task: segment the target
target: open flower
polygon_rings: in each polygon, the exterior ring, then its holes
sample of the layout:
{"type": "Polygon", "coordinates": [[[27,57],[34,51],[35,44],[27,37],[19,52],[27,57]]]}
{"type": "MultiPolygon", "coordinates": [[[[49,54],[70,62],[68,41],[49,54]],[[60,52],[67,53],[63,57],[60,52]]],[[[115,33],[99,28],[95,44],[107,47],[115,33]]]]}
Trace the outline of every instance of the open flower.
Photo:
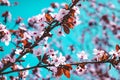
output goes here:
{"type": "Polygon", "coordinates": [[[113,57],[120,57],[120,50],[116,51],[112,50],[108,53],[111,55],[113,55],[113,57]]]}
{"type": "Polygon", "coordinates": [[[38,49],[33,49],[33,54],[37,56],[39,56],[43,53],[42,52],[40,48],[38,49]]]}
{"type": "Polygon", "coordinates": [[[64,16],[68,14],[69,10],[64,9],[60,9],[59,13],[56,15],[56,19],[61,22],[64,16]]]}
{"type": "Polygon", "coordinates": [[[83,68],[79,66],[76,68],[76,71],[79,76],[80,75],[84,74],[86,71],[87,67],[86,66],[83,68]]]}
{"type": "Polygon", "coordinates": [[[53,59],[57,57],[58,51],[54,51],[54,49],[50,49],[48,52],[48,55],[51,56],[49,57],[53,59]]]}
{"type": "Polygon", "coordinates": [[[22,49],[16,49],[15,54],[20,54],[22,51],[22,49]]]}
{"type": "Polygon", "coordinates": [[[102,50],[100,50],[94,49],[94,53],[92,54],[95,54],[95,59],[98,61],[101,59],[105,52],[102,50]]]}
{"type": "Polygon", "coordinates": [[[11,35],[9,31],[7,30],[5,25],[1,24],[0,25],[0,32],[1,36],[0,37],[1,37],[1,41],[6,43],[4,44],[7,46],[8,46],[10,41],[11,41],[11,35]]]}
{"type": "Polygon", "coordinates": [[[62,54],[61,52],[59,58],[56,54],[59,52],[55,52],[55,54],[53,50],[50,54],[50,56],[51,60],[47,62],[51,63],[49,64],[54,64],[56,68],[57,67],[60,65],[62,65],[67,64],[65,63],[66,59],[62,54]]]}
{"type": "Polygon", "coordinates": [[[56,31],[58,36],[64,36],[65,37],[64,33],[63,33],[61,28],[60,28],[56,31]]]}
{"type": "Polygon", "coordinates": [[[88,59],[88,55],[83,51],[81,51],[81,52],[77,54],[78,58],[83,59],[88,59]]]}

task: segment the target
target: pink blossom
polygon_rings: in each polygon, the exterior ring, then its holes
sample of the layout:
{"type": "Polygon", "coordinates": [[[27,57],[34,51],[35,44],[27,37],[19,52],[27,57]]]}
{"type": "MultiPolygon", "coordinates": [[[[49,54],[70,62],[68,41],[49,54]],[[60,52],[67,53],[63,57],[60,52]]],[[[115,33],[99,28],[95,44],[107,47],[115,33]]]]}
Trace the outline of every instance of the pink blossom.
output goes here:
{"type": "Polygon", "coordinates": [[[68,14],[69,10],[64,9],[60,9],[60,10],[56,16],[56,20],[60,21],[61,22],[64,16],[68,14]]]}
{"type": "Polygon", "coordinates": [[[63,57],[61,52],[58,58],[57,53],[59,52],[54,52],[54,50],[50,52],[50,58],[52,59],[47,61],[51,64],[54,64],[56,68],[57,67],[60,65],[62,65],[67,64],[65,63],[66,59],[64,56],[63,57]]]}
{"type": "Polygon", "coordinates": [[[109,2],[108,5],[110,8],[115,9],[116,8],[115,5],[109,2]]]}
{"type": "Polygon", "coordinates": [[[26,27],[24,23],[20,23],[19,25],[19,29],[26,31],[27,31],[26,27]]]}
{"type": "Polygon", "coordinates": [[[3,64],[0,60],[0,69],[3,68],[3,64]]]}
{"type": "Polygon", "coordinates": [[[95,54],[95,60],[96,58],[98,62],[102,56],[103,56],[105,52],[102,50],[100,50],[94,49],[94,53],[92,54],[95,54]]]}
{"type": "Polygon", "coordinates": [[[9,0],[2,0],[0,3],[0,4],[10,6],[10,4],[9,0]]]}
{"type": "Polygon", "coordinates": [[[57,68],[55,67],[47,67],[55,73],[57,72],[57,68]]]}
{"type": "Polygon", "coordinates": [[[113,55],[113,57],[120,57],[120,50],[116,51],[112,50],[108,53],[111,55],[113,55]]]}
{"type": "Polygon", "coordinates": [[[48,11],[53,12],[54,10],[51,6],[50,8],[49,6],[48,11]]]}
{"type": "Polygon", "coordinates": [[[12,19],[12,14],[9,12],[8,11],[7,20],[10,22],[12,19]]]}
{"type": "Polygon", "coordinates": [[[48,54],[50,57],[50,58],[54,59],[52,58],[57,58],[58,51],[54,51],[54,49],[50,49],[48,52],[48,54]]]}
{"type": "Polygon", "coordinates": [[[115,68],[119,70],[120,70],[120,64],[119,62],[116,66],[115,64],[115,68]]]}
{"type": "Polygon", "coordinates": [[[57,31],[57,35],[60,36],[64,36],[65,38],[64,32],[63,34],[62,29],[58,29],[57,31]]]}
{"type": "Polygon", "coordinates": [[[88,55],[83,51],[82,51],[77,54],[78,58],[83,59],[88,59],[88,55]]]}
{"type": "Polygon", "coordinates": [[[22,40],[27,40],[25,39],[31,40],[32,39],[31,35],[27,32],[25,32],[23,33],[24,37],[23,36],[22,40]]]}
{"type": "Polygon", "coordinates": [[[43,32],[43,29],[47,26],[49,25],[46,23],[44,22],[46,22],[45,13],[41,14],[39,14],[35,16],[33,16],[33,17],[28,19],[28,21],[29,25],[35,28],[41,32],[42,30],[43,32]]]}
{"type": "MultiPolygon", "coordinates": [[[[20,53],[24,50],[16,48],[15,54],[20,55],[22,54],[20,53]]],[[[22,57],[25,58],[27,57],[25,56],[29,54],[27,54],[22,57]]]]}
{"type": "Polygon", "coordinates": [[[16,49],[15,54],[20,54],[22,51],[22,49],[16,49]]]}
{"type": "Polygon", "coordinates": [[[86,72],[87,68],[87,66],[84,67],[86,68],[81,68],[79,65],[76,69],[77,74],[80,75],[84,74],[86,72]]]}
{"type": "Polygon", "coordinates": [[[45,41],[43,45],[43,51],[47,51],[45,50],[49,49],[50,45],[49,47],[50,44],[46,42],[48,41],[45,41]]]}
{"type": "Polygon", "coordinates": [[[40,56],[42,53],[41,49],[39,48],[37,49],[33,49],[33,54],[36,56],[40,56]]]}
{"type": "Polygon", "coordinates": [[[1,24],[0,25],[0,33],[4,32],[4,35],[1,40],[3,42],[5,42],[5,45],[8,46],[10,41],[11,41],[11,35],[9,31],[7,30],[5,25],[1,24]]]}

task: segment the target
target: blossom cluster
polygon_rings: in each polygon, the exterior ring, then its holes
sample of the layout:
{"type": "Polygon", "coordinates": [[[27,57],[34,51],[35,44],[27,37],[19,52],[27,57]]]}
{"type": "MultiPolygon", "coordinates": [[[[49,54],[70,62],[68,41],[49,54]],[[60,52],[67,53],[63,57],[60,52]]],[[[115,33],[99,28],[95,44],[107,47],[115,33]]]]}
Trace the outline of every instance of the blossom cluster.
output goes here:
{"type": "MultiPolygon", "coordinates": [[[[49,37],[52,37],[52,33],[50,32],[53,28],[57,26],[62,26],[57,30],[58,36],[64,36],[64,35],[62,31],[63,29],[66,34],[70,34],[70,29],[74,29],[73,28],[81,23],[79,19],[80,12],[78,4],[71,7],[72,4],[77,4],[75,3],[79,0],[71,0],[74,2],[70,5],[69,5],[65,3],[61,4],[57,3],[52,3],[51,6],[52,7],[44,8],[41,13],[28,19],[28,26],[23,23],[21,23],[23,18],[19,17],[18,17],[14,25],[18,25],[18,29],[16,30],[7,30],[5,25],[1,24],[0,25],[0,40],[6,44],[4,45],[8,45],[11,40],[11,35],[12,33],[14,37],[17,37],[12,40],[14,45],[15,42],[15,45],[16,49],[14,49],[12,53],[1,59],[0,64],[0,75],[2,74],[6,74],[7,72],[7,68],[10,68],[10,72],[9,69],[8,69],[8,73],[17,72],[19,72],[18,77],[10,76],[10,79],[13,80],[21,79],[23,80],[28,79],[28,77],[32,80],[37,80],[42,77],[41,76],[39,68],[44,68],[54,73],[54,77],[59,77],[63,74],[68,78],[70,78],[71,73],[76,73],[74,74],[81,75],[85,74],[89,71],[92,75],[96,76],[99,72],[101,78],[102,76],[105,77],[99,80],[103,80],[106,79],[110,80],[112,79],[108,78],[108,73],[105,73],[106,76],[101,75],[102,73],[102,69],[105,69],[104,65],[100,65],[100,63],[110,63],[109,70],[111,65],[116,69],[120,69],[120,46],[116,44],[116,50],[113,50],[109,52],[100,48],[96,49],[93,50],[94,57],[90,60],[87,59],[90,59],[88,55],[89,54],[84,51],[79,52],[74,56],[76,57],[77,55],[78,62],[72,61],[74,60],[69,53],[68,56],[64,55],[63,54],[62,49],[60,53],[58,50],[56,50],[52,49],[51,44],[47,42],[49,41],[49,37]],[[30,67],[29,65],[25,66],[21,63],[25,62],[26,55],[30,55],[29,54],[35,55],[39,62],[36,66],[32,66],[30,67]],[[33,74],[27,74],[29,73],[28,69],[34,69],[30,72],[33,74]],[[94,66],[88,65],[90,64],[95,64],[94,66]],[[75,66],[73,71],[74,72],[72,72],[73,66],[75,66]],[[7,65],[8,67],[6,68],[7,65]],[[6,70],[5,72],[3,71],[6,70]]],[[[109,15],[102,15],[104,16],[100,16],[102,25],[104,25],[105,27],[102,29],[106,28],[106,24],[107,24],[107,28],[109,26],[113,27],[110,29],[114,31],[116,35],[116,28],[118,28],[115,24],[109,21],[108,16],[109,15]]],[[[2,18],[3,16],[5,24],[7,23],[7,20],[11,20],[11,13],[7,11],[2,14],[2,18]]],[[[0,4],[3,5],[10,5],[10,3],[6,0],[0,0],[0,4]]],[[[95,20],[90,20],[89,25],[91,27],[97,24],[95,20]]],[[[74,46],[72,44],[70,47],[70,51],[72,52],[76,50],[74,46]]],[[[111,7],[110,8],[114,9],[114,5],[110,4],[107,4],[111,7]]],[[[8,79],[4,76],[0,76],[0,79],[8,79]]],[[[92,7],[97,8],[93,2],[91,5],[92,7]]],[[[90,29],[86,29],[85,31],[82,32],[90,31],[90,29]]],[[[51,78],[49,76],[47,79],[43,79],[43,80],[47,80],[51,78]]],[[[96,44],[98,40],[102,41],[97,38],[96,39],[96,44]]],[[[82,37],[84,38],[85,35],[83,33],[82,37]]],[[[61,46],[60,42],[58,44],[61,46]]],[[[101,5],[103,4],[98,4],[101,5]]],[[[98,11],[99,13],[99,8],[98,11]]],[[[103,41],[106,43],[104,40],[103,41]]]]}
{"type": "Polygon", "coordinates": [[[1,41],[5,43],[5,45],[7,45],[8,47],[10,40],[11,42],[11,35],[9,31],[10,30],[7,30],[5,25],[1,24],[0,25],[0,37],[1,41]]]}
{"type": "Polygon", "coordinates": [[[47,61],[51,64],[54,64],[56,68],[57,67],[60,65],[65,65],[66,63],[65,64],[66,59],[65,58],[62,54],[63,53],[59,53],[60,54],[58,58],[57,54],[58,55],[58,51],[50,50],[49,51],[47,54],[51,57],[49,58],[52,59],[47,61]]]}
{"type": "MultiPolygon", "coordinates": [[[[40,32],[44,31],[45,30],[45,26],[46,27],[50,24],[55,22],[53,21],[58,21],[59,23],[63,23],[60,25],[64,27],[63,28],[65,32],[65,33],[69,33],[69,28],[73,28],[75,26],[79,25],[80,23],[79,17],[78,17],[80,13],[79,8],[78,6],[74,6],[71,10],[69,10],[69,6],[65,3],[61,4],[61,5],[57,3],[53,3],[52,2],[51,7],[47,8],[45,8],[42,10],[42,14],[37,14],[39,15],[33,16],[34,17],[28,19],[28,22],[29,26],[30,26],[39,31],[40,32]],[[62,22],[65,17],[66,16],[68,17],[63,21],[65,22],[62,22]],[[57,13],[54,11],[59,10],[58,13],[57,13]]],[[[63,35],[61,29],[58,30],[58,35],[63,35]]]]}
{"type": "Polygon", "coordinates": [[[10,6],[10,4],[9,0],[0,0],[0,5],[3,5],[10,6]]]}

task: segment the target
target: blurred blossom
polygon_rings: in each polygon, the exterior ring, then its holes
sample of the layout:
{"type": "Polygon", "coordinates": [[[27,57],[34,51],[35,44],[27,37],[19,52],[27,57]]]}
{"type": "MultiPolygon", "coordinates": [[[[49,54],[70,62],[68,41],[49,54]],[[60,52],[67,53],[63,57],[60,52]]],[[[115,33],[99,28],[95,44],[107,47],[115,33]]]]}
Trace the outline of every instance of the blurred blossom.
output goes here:
{"type": "Polygon", "coordinates": [[[94,53],[93,53],[95,56],[95,60],[96,58],[98,62],[104,54],[105,52],[102,50],[100,50],[94,49],[94,53]]]}
{"type": "Polygon", "coordinates": [[[0,0],[0,5],[5,5],[10,6],[10,4],[9,0],[0,0]]]}
{"type": "Polygon", "coordinates": [[[0,69],[3,68],[3,65],[1,61],[0,62],[0,69]]]}
{"type": "Polygon", "coordinates": [[[113,57],[120,57],[120,50],[116,51],[114,50],[112,50],[108,53],[111,55],[113,55],[113,57]]]}
{"type": "Polygon", "coordinates": [[[60,10],[56,16],[56,18],[55,16],[56,20],[60,21],[61,22],[63,18],[67,13],[68,15],[69,10],[64,9],[60,9],[60,10]]]}
{"type": "Polygon", "coordinates": [[[24,50],[21,49],[16,49],[15,54],[19,54],[24,50]]]}
{"type": "Polygon", "coordinates": [[[42,53],[41,49],[39,48],[37,49],[33,49],[33,54],[36,56],[40,56],[42,53]]]}
{"type": "MultiPolygon", "coordinates": [[[[20,55],[22,54],[20,53],[24,50],[16,48],[15,54],[20,55]]],[[[23,56],[23,58],[27,58],[25,57],[29,54],[27,54],[23,56]]]]}
{"type": "Polygon", "coordinates": [[[9,31],[7,30],[5,25],[1,24],[0,25],[0,35],[1,33],[0,37],[2,42],[5,42],[5,45],[8,46],[10,41],[11,41],[11,35],[9,31]]]}
{"type": "Polygon", "coordinates": [[[60,36],[64,36],[65,38],[65,34],[63,33],[61,28],[60,27],[57,31],[57,35],[60,36]]]}
{"type": "Polygon", "coordinates": [[[86,66],[83,68],[79,66],[76,68],[76,71],[78,75],[82,75],[86,72],[87,66],[86,66]]]}
{"type": "Polygon", "coordinates": [[[12,15],[9,11],[8,14],[7,20],[10,22],[12,19],[12,15]]]}
{"type": "Polygon", "coordinates": [[[57,68],[55,67],[47,67],[55,73],[57,72],[57,68]]]}
{"type": "Polygon", "coordinates": [[[58,53],[61,55],[57,56],[58,52],[59,51],[50,50],[48,54],[49,55],[51,59],[47,61],[51,64],[54,64],[56,68],[57,67],[60,65],[62,65],[67,64],[65,63],[66,59],[62,54],[63,53],[58,53]]]}
{"type": "Polygon", "coordinates": [[[84,52],[86,51],[82,51],[77,54],[78,58],[83,59],[88,59],[88,55],[84,52]]]}
{"type": "Polygon", "coordinates": [[[27,31],[26,27],[24,23],[20,23],[19,25],[19,29],[26,31],[27,31]]]}

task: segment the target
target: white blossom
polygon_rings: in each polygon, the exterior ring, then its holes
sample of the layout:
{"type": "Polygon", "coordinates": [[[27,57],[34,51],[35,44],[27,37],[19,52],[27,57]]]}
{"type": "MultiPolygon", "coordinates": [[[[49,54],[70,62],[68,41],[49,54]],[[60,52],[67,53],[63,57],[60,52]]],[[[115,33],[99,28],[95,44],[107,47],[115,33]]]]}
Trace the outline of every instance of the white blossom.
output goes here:
{"type": "Polygon", "coordinates": [[[78,58],[83,59],[88,59],[88,55],[84,52],[86,51],[82,51],[77,54],[78,58]]]}
{"type": "Polygon", "coordinates": [[[56,20],[57,20],[61,22],[64,16],[68,14],[69,12],[69,10],[64,9],[60,9],[60,10],[56,16],[56,20]]]}
{"type": "Polygon", "coordinates": [[[11,41],[11,35],[9,31],[7,30],[5,25],[1,24],[0,25],[0,33],[4,33],[4,35],[1,39],[2,42],[5,42],[5,45],[8,46],[10,41],[11,41]]]}
{"type": "Polygon", "coordinates": [[[33,49],[33,54],[37,56],[39,56],[43,53],[42,52],[40,48],[36,49],[33,49]]]}
{"type": "Polygon", "coordinates": [[[84,74],[86,72],[87,68],[87,66],[86,66],[83,68],[79,66],[76,68],[76,71],[79,76],[80,75],[84,74]]]}

